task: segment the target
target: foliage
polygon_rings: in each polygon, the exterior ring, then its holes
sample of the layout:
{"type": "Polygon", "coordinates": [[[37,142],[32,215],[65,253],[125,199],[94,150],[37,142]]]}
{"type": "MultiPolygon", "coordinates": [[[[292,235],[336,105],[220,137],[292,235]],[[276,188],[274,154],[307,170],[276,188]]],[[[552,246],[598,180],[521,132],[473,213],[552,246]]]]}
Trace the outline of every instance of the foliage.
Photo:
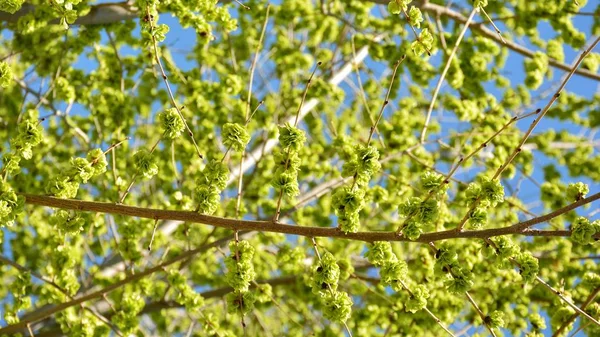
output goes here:
{"type": "Polygon", "coordinates": [[[599,244],[600,142],[595,136],[600,126],[599,68],[600,5],[593,1],[291,0],[216,1],[140,0],[125,2],[2,0],[0,4],[0,211],[0,301],[0,336],[56,335],[77,336],[444,336],[463,330],[470,336],[568,336],[580,328],[587,336],[600,336],[600,289],[599,244]]]}

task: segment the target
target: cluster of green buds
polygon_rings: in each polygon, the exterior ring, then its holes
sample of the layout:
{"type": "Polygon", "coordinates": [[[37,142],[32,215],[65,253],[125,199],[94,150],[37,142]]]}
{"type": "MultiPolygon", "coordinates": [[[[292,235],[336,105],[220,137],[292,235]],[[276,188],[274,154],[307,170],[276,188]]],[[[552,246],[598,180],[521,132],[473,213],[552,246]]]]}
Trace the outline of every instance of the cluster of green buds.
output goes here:
{"type": "Polygon", "coordinates": [[[425,198],[413,197],[409,199],[399,206],[398,210],[400,215],[404,216],[405,220],[401,231],[403,236],[411,240],[417,240],[424,231],[426,229],[432,228],[439,217],[440,211],[440,199],[445,195],[448,185],[443,176],[435,172],[427,171],[421,176],[420,185],[423,191],[428,193],[425,198]]]}
{"type": "MultiPolygon", "coordinates": [[[[380,268],[380,277],[383,285],[390,286],[394,291],[399,291],[405,289],[405,280],[407,279],[408,267],[406,262],[399,260],[396,255],[392,250],[390,242],[374,242],[369,248],[365,256],[370,263],[380,268]]],[[[422,285],[418,285],[408,292],[410,296],[404,304],[405,311],[413,313],[419,311],[426,307],[429,296],[429,292],[426,286],[422,285]]]]}
{"type": "Polygon", "coordinates": [[[349,157],[342,167],[342,176],[353,178],[352,186],[339,189],[332,197],[332,206],[338,219],[338,227],[345,233],[358,231],[360,225],[359,218],[359,213],[364,205],[366,191],[369,182],[373,175],[381,169],[381,165],[379,162],[379,151],[372,145],[359,145],[354,147],[352,152],[349,153],[349,157]]]}
{"type": "MultiPolygon", "coordinates": [[[[211,160],[205,167],[196,181],[195,198],[199,212],[203,214],[213,214],[217,209],[220,203],[220,193],[226,188],[230,172],[228,166],[221,161],[215,160],[211,160]]],[[[238,152],[242,152],[250,140],[250,136],[245,128],[239,124],[235,123],[226,123],[222,129],[222,138],[223,144],[227,147],[228,151],[232,150],[238,152]]]]}
{"type": "Polygon", "coordinates": [[[26,114],[24,114],[22,119],[17,128],[17,135],[10,140],[11,151],[3,156],[4,166],[3,171],[7,174],[14,174],[18,172],[20,168],[20,163],[21,159],[31,159],[33,155],[33,148],[40,144],[43,138],[41,125],[37,118],[37,111],[33,110],[28,110],[26,114]]]}
{"type": "Polygon", "coordinates": [[[297,178],[300,167],[300,160],[298,153],[306,141],[306,137],[304,131],[288,123],[279,127],[279,142],[281,146],[281,152],[275,154],[276,171],[271,182],[272,186],[283,195],[290,198],[299,194],[298,182],[297,178]]]}
{"type": "Polygon", "coordinates": [[[80,183],[85,183],[92,178],[106,172],[107,162],[104,152],[100,149],[95,149],[90,151],[89,151],[86,158],[79,157],[70,159],[70,165],[64,172],[53,178],[49,181],[46,187],[46,192],[59,198],[74,198],[77,194],[80,183]]]}
{"type": "MultiPolygon", "coordinates": [[[[69,295],[73,296],[79,290],[80,286],[76,273],[75,268],[79,263],[78,258],[80,257],[80,253],[75,246],[71,245],[67,243],[57,245],[50,257],[50,263],[48,267],[48,273],[55,283],[65,290],[69,295]]],[[[58,237],[56,243],[59,240],[58,237]]]]}
{"type": "Polygon", "coordinates": [[[544,76],[548,71],[549,63],[549,59],[547,55],[541,51],[537,51],[532,58],[524,60],[525,73],[526,71],[525,83],[527,87],[534,90],[540,87],[544,80],[544,76]]]}
{"type": "MultiPolygon", "coordinates": [[[[392,14],[399,14],[404,13],[407,17],[409,24],[414,27],[419,28],[424,19],[421,11],[418,7],[412,6],[408,11],[408,6],[413,0],[393,0],[388,3],[388,11],[392,14]]],[[[419,34],[418,38],[413,42],[411,44],[411,48],[418,57],[422,54],[431,50],[433,46],[434,38],[428,28],[424,28],[419,34]]]]}
{"type": "Polygon", "coordinates": [[[13,297],[13,302],[10,306],[7,302],[4,308],[4,318],[7,324],[14,324],[19,322],[18,311],[28,309],[31,305],[31,298],[27,295],[31,293],[31,275],[27,272],[19,272],[16,276],[13,282],[9,287],[11,293],[13,297]]]}
{"type": "MultiPolygon", "coordinates": [[[[7,62],[3,61],[0,61],[0,87],[5,88],[7,88],[12,82],[12,70],[10,66],[7,62]]],[[[0,5],[0,10],[5,10],[3,7],[5,6],[0,5]]],[[[3,2],[3,4],[9,3],[11,2],[3,2]]]]}
{"type": "Polygon", "coordinates": [[[58,210],[53,214],[51,215],[48,222],[62,233],[70,234],[75,235],[79,233],[84,230],[84,226],[86,222],[85,219],[78,214],[64,210],[58,210]]]}
{"type": "Polygon", "coordinates": [[[497,179],[490,179],[483,177],[479,183],[473,182],[469,184],[465,192],[466,201],[470,205],[477,205],[469,212],[468,222],[471,227],[478,229],[484,226],[487,222],[487,211],[489,207],[494,207],[499,203],[504,202],[504,189],[499,180],[497,179]]]}
{"type": "Polygon", "coordinates": [[[187,312],[197,312],[204,304],[204,298],[191,287],[187,282],[185,278],[178,270],[174,269],[169,272],[167,279],[169,283],[176,294],[175,301],[179,304],[185,307],[187,312]]]}
{"type": "Polygon", "coordinates": [[[253,246],[247,241],[231,241],[229,245],[230,251],[230,255],[225,260],[225,265],[227,269],[225,276],[226,282],[233,288],[233,292],[228,297],[228,309],[230,313],[240,312],[244,315],[253,309],[256,297],[249,289],[256,276],[252,261],[255,251],[253,246]]]}
{"type": "Polygon", "coordinates": [[[139,314],[143,309],[145,305],[145,300],[139,291],[129,287],[124,290],[119,303],[120,305],[112,320],[122,333],[126,336],[131,335],[138,330],[139,320],[139,314]]]}
{"type": "Polygon", "coordinates": [[[16,193],[8,183],[0,179],[0,227],[8,226],[12,226],[18,214],[22,212],[24,205],[25,201],[24,197],[17,195],[16,193]]]}
{"type": "Polygon", "coordinates": [[[490,261],[494,261],[493,265],[498,268],[503,269],[507,269],[512,267],[512,263],[511,259],[516,257],[520,252],[519,248],[509,237],[505,236],[500,236],[489,239],[492,244],[489,244],[486,242],[482,251],[483,255],[490,261]]]}
{"type": "Polygon", "coordinates": [[[349,273],[344,273],[335,257],[330,252],[325,252],[320,259],[316,259],[313,267],[312,276],[310,283],[313,293],[319,296],[324,316],[328,319],[335,322],[345,322],[351,315],[352,300],[346,292],[338,290],[338,283],[340,279],[349,277],[349,273]]]}
{"type": "Polygon", "coordinates": [[[463,293],[471,289],[474,284],[473,276],[470,270],[466,266],[462,265],[458,262],[458,255],[454,246],[446,243],[442,243],[434,256],[436,257],[435,272],[446,276],[444,283],[449,292],[456,294],[463,293]]]}
{"type": "Polygon", "coordinates": [[[571,225],[571,239],[575,242],[579,244],[584,245],[590,244],[598,240],[595,236],[598,233],[600,233],[600,220],[598,220],[591,222],[585,217],[578,217],[571,225]]]}
{"type": "Polygon", "coordinates": [[[226,187],[229,176],[229,168],[223,162],[216,160],[211,160],[201,172],[199,177],[196,181],[196,186],[194,196],[194,198],[197,204],[197,209],[199,213],[211,215],[216,211],[220,203],[220,192],[226,187]]]}

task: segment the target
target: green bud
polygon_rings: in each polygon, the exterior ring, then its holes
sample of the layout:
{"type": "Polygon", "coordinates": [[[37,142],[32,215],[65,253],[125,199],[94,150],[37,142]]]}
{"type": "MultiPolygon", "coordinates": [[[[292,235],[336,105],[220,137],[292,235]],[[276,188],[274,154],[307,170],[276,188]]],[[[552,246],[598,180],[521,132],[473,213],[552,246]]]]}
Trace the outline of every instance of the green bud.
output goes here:
{"type": "Polygon", "coordinates": [[[572,223],[571,230],[571,239],[576,243],[584,245],[592,243],[594,240],[594,236],[600,228],[596,223],[590,223],[590,221],[584,217],[579,217],[572,223]]]}
{"type": "Polygon", "coordinates": [[[338,291],[331,292],[327,292],[323,298],[322,303],[324,307],[323,311],[323,315],[328,319],[335,322],[345,322],[351,315],[351,308],[353,303],[350,297],[346,292],[338,291]]]}
{"type": "Polygon", "coordinates": [[[226,295],[227,309],[228,313],[233,314],[240,314],[245,315],[251,312],[254,308],[254,304],[256,300],[256,295],[252,292],[248,292],[242,293],[232,292],[226,295]]]}
{"type": "Polygon", "coordinates": [[[334,256],[329,252],[325,252],[320,259],[313,267],[311,286],[313,290],[313,293],[318,293],[321,291],[327,291],[330,287],[332,291],[333,290],[337,289],[337,286],[340,275],[340,269],[334,256]]]}
{"type": "Polygon", "coordinates": [[[528,252],[522,252],[516,256],[515,260],[519,264],[520,268],[520,273],[524,281],[528,283],[532,281],[536,278],[539,271],[539,267],[538,260],[534,257],[528,252]]]}
{"type": "Polygon", "coordinates": [[[227,165],[218,160],[211,160],[205,167],[200,174],[199,178],[195,181],[197,185],[203,185],[212,187],[221,192],[227,185],[230,173],[229,169],[227,165]]]}
{"type": "Polygon", "coordinates": [[[217,209],[220,203],[220,196],[218,192],[215,187],[211,187],[206,185],[198,185],[195,190],[194,199],[198,206],[198,213],[210,215],[214,213],[217,209]]]}
{"type": "Polygon", "coordinates": [[[179,137],[184,130],[185,126],[184,122],[178,112],[176,108],[170,108],[158,114],[158,118],[165,137],[169,139],[174,139],[179,137]]]}
{"type": "Polygon", "coordinates": [[[584,198],[589,193],[589,189],[588,185],[581,182],[576,182],[578,183],[570,183],[567,188],[567,199],[570,201],[578,201],[584,198]]]}
{"type": "Polygon", "coordinates": [[[293,197],[299,194],[299,191],[297,179],[297,174],[294,172],[280,170],[275,173],[275,177],[272,179],[271,184],[275,189],[282,191],[288,197],[293,197]]]}
{"type": "Polygon", "coordinates": [[[287,123],[283,126],[279,126],[279,141],[283,149],[287,151],[299,151],[303,147],[306,140],[306,136],[302,130],[287,123]]]}
{"type": "Polygon", "coordinates": [[[429,298],[429,293],[427,289],[424,285],[418,285],[411,291],[412,293],[405,304],[405,310],[409,312],[414,313],[421,310],[426,307],[427,303],[427,298],[429,298]]]}
{"type": "Polygon", "coordinates": [[[158,167],[156,158],[149,151],[145,149],[141,149],[136,152],[133,156],[134,163],[136,168],[141,175],[147,179],[151,178],[158,173],[158,167]]]}
{"type": "MultiPolygon", "coordinates": [[[[13,79],[12,70],[8,63],[3,61],[0,61],[0,87],[5,88],[6,88],[12,83],[13,79]]],[[[7,1],[2,1],[2,5],[0,5],[0,10],[7,11],[5,8],[6,4],[10,2],[7,1]]],[[[15,12],[10,12],[13,13],[15,12]]]]}
{"type": "Polygon", "coordinates": [[[397,260],[396,256],[392,250],[391,243],[386,241],[377,241],[372,244],[368,250],[365,255],[369,262],[376,266],[381,266],[388,261],[392,262],[397,260]]]}
{"type": "Polygon", "coordinates": [[[239,124],[235,123],[228,123],[223,126],[222,133],[223,143],[226,147],[231,148],[235,151],[239,152],[243,151],[250,140],[250,136],[245,128],[239,124]]]}
{"type": "Polygon", "coordinates": [[[504,313],[500,311],[496,310],[489,315],[485,317],[485,323],[491,327],[492,328],[501,328],[505,327],[504,313]]]}
{"type": "Polygon", "coordinates": [[[403,281],[406,277],[408,271],[408,267],[406,262],[398,260],[386,260],[380,270],[381,281],[383,285],[397,286],[398,281],[403,281]]]}

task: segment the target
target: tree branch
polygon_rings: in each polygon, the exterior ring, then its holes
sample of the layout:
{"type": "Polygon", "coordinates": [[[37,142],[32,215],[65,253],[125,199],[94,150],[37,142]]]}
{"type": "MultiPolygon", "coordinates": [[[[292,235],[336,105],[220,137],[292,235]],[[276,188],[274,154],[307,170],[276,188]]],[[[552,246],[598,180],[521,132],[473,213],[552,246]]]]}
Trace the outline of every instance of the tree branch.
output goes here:
{"type": "MultiPolygon", "coordinates": [[[[107,24],[134,19],[139,17],[139,10],[126,2],[119,2],[117,3],[107,3],[92,5],[89,13],[84,16],[80,17],[75,21],[74,25],[94,25],[107,24]]],[[[35,11],[35,6],[30,4],[23,4],[20,10],[13,14],[1,11],[0,12],[0,22],[16,23],[21,17],[35,11]]],[[[59,20],[54,20],[50,23],[59,23],[59,20]]]]}
{"type": "MultiPolygon", "coordinates": [[[[188,211],[165,210],[122,205],[110,203],[64,199],[45,196],[26,194],[22,194],[26,199],[26,204],[53,207],[63,209],[124,215],[159,220],[177,220],[193,223],[197,223],[234,230],[243,230],[271,232],[311,237],[319,237],[340,238],[367,242],[380,241],[411,241],[400,236],[394,231],[374,231],[350,233],[346,234],[333,227],[316,227],[289,225],[272,221],[242,220],[210,216],[188,211]]],[[[453,229],[444,231],[423,234],[415,241],[424,243],[457,238],[486,238],[505,235],[548,236],[570,236],[571,232],[566,230],[548,231],[530,229],[531,226],[548,221],[576,208],[594,201],[600,199],[600,192],[547,214],[507,227],[458,232],[453,229]]],[[[600,239],[600,233],[595,235],[600,239]]]]}
{"type": "Polygon", "coordinates": [[[224,240],[221,239],[195,249],[187,251],[170,260],[128,277],[97,291],[91,293],[57,305],[48,307],[39,311],[15,324],[9,325],[0,329],[0,334],[11,334],[19,331],[25,328],[31,323],[41,320],[54,314],[73,306],[79,305],[85,302],[102,297],[104,295],[121,287],[126,284],[139,280],[154,273],[162,270],[166,267],[173,264],[191,257],[199,253],[206,251],[211,248],[218,246],[224,240]]]}

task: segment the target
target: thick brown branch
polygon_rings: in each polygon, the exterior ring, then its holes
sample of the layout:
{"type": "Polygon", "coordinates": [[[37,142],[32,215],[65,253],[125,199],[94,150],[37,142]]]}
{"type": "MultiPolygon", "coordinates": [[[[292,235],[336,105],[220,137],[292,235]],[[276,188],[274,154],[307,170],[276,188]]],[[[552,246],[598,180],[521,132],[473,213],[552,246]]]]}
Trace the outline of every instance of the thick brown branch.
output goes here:
{"type": "MultiPolygon", "coordinates": [[[[336,228],[328,227],[314,227],[289,225],[271,221],[241,220],[210,216],[188,211],[164,210],[131,206],[100,202],[85,201],[68,199],[62,199],[46,196],[22,194],[26,199],[26,204],[52,207],[64,209],[124,215],[158,220],[176,220],[194,223],[199,223],[234,230],[246,230],[264,232],[272,232],[310,237],[318,237],[341,238],[368,242],[379,241],[409,241],[408,239],[398,236],[395,231],[390,232],[378,231],[350,233],[345,234],[336,228]]],[[[480,230],[458,232],[451,230],[422,234],[416,241],[425,243],[456,238],[485,238],[506,235],[547,236],[571,236],[570,231],[552,231],[530,230],[531,226],[548,221],[576,208],[594,201],[600,199],[600,192],[542,216],[518,223],[513,226],[480,230]]]]}

